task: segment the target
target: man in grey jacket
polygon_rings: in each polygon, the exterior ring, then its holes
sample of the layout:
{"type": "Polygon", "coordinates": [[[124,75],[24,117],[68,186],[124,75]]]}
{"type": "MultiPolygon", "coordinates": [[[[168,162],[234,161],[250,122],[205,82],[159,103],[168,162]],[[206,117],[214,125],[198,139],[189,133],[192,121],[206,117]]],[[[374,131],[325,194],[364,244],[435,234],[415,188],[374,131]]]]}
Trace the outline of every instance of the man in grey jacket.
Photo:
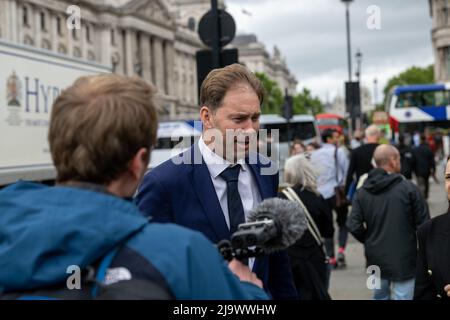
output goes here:
{"type": "Polygon", "coordinates": [[[368,266],[372,265],[380,267],[380,286],[374,290],[374,300],[381,300],[393,299],[398,300],[409,300],[413,298],[417,250],[416,233],[417,227],[429,219],[429,213],[427,205],[418,188],[412,183],[399,174],[401,169],[399,152],[395,147],[388,145],[379,145],[374,152],[374,158],[377,168],[372,170],[364,184],[357,192],[353,201],[351,213],[347,221],[347,227],[356,239],[364,244],[366,257],[368,266]],[[393,293],[391,297],[391,284],[393,293]]]}

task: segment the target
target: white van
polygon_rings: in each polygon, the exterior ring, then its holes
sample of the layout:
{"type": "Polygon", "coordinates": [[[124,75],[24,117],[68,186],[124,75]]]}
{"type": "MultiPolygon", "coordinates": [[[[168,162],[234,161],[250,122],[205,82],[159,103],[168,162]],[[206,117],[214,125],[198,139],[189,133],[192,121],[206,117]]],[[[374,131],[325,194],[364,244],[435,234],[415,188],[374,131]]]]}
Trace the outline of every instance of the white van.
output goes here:
{"type": "Polygon", "coordinates": [[[165,161],[181,153],[187,149],[201,137],[201,128],[194,127],[192,121],[169,121],[167,122],[160,122],[158,127],[157,140],[157,144],[152,153],[149,168],[153,168],[165,161]]]}
{"type": "Polygon", "coordinates": [[[49,150],[47,135],[50,115],[53,102],[62,90],[70,85],[80,76],[84,76],[111,72],[109,67],[84,61],[27,46],[23,46],[0,40],[0,187],[14,182],[20,179],[29,180],[55,180],[56,174],[49,150]]]}
{"type": "Polygon", "coordinates": [[[276,154],[270,156],[271,160],[278,163],[280,171],[280,180],[283,181],[284,164],[289,155],[289,147],[293,140],[298,139],[302,141],[306,145],[312,142],[321,143],[321,138],[318,126],[314,116],[310,115],[296,115],[290,120],[288,125],[287,120],[279,115],[273,114],[265,114],[260,116],[260,128],[270,130],[278,130],[279,136],[279,144],[275,147],[276,154]]]}

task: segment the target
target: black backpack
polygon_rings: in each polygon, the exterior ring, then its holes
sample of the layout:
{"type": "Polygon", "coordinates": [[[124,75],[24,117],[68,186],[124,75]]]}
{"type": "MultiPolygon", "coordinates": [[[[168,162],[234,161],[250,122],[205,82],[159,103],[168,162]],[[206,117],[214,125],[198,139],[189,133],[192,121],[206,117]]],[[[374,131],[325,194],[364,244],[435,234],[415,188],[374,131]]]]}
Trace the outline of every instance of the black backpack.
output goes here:
{"type": "Polygon", "coordinates": [[[109,285],[104,284],[107,270],[118,251],[118,247],[105,256],[97,263],[84,269],[81,276],[82,282],[81,289],[68,289],[66,283],[38,289],[0,294],[0,300],[170,300],[174,299],[171,293],[166,289],[155,283],[146,280],[134,279],[122,281],[109,285]]]}

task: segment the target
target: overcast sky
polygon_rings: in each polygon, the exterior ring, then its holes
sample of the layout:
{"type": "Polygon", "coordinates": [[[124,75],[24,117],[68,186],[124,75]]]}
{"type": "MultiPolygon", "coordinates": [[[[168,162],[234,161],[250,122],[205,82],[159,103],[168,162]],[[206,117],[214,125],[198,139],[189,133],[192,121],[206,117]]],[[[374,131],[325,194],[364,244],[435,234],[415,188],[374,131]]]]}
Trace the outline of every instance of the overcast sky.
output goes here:
{"type": "MultiPolygon", "coordinates": [[[[328,96],[330,100],[337,94],[343,95],[343,82],[348,79],[345,14],[345,5],[339,0],[226,0],[227,10],[232,14],[236,21],[238,33],[254,33],[270,52],[273,52],[273,45],[278,46],[286,59],[288,66],[299,82],[298,89],[308,87],[325,102],[328,96]]],[[[431,40],[431,20],[428,0],[355,0],[350,7],[353,77],[356,70],[355,54],[358,47],[363,54],[362,67],[362,84],[368,87],[372,94],[374,90],[373,78],[378,78],[378,102],[382,99],[381,91],[390,77],[411,66],[426,66],[434,62],[431,40]],[[372,17],[366,10],[372,5],[378,6],[380,10],[380,30],[370,30],[367,26],[367,20],[372,17]]]]}

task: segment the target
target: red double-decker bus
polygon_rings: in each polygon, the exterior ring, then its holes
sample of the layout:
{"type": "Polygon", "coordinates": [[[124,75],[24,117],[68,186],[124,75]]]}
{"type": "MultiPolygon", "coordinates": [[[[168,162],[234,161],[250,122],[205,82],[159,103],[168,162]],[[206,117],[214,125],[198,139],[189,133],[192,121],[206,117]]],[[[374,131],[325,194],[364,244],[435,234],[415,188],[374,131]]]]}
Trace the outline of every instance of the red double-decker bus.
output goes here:
{"type": "Polygon", "coordinates": [[[327,113],[323,113],[321,114],[317,114],[316,116],[316,120],[318,124],[319,129],[322,133],[323,130],[329,129],[333,129],[337,131],[341,134],[343,134],[345,121],[343,117],[336,114],[327,113]]]}

